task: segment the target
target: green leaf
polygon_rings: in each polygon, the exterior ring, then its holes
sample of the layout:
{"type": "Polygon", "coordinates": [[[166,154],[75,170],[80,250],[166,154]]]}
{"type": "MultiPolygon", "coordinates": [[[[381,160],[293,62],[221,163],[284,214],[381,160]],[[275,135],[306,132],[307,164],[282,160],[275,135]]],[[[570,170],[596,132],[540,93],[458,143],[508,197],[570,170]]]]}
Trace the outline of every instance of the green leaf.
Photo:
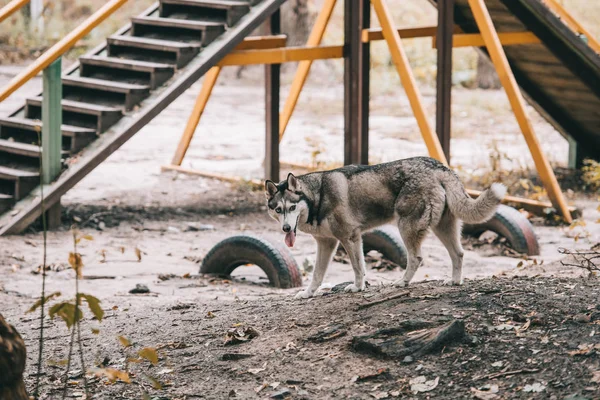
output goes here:
{"type": "Polygon", "coordinates": [[[104,312],[100,306],[100,300],[94,296],[82,293],[79,294],[80,299],[84,298],[88,304],[90,310],[98,321],[101,321],[104,315],[104,312]]]}
{"type": "Polygon", "coordinates": [[[63,302],[56,304],[50,308],[49,313],[50,318],[53,319],[57,317],[61,318],[66,324],[69,330],[76,322],[80,321],[83,317],[82,311],[73,304],[69,302],[63,302]]]}
{"type": "Polygon", "coordinates": [[[26,312],[30,313],[36,310],[44,304],[44,305],[50,300],[53,298],[61,296],[61,292],[55,292],[43,298],[41,298],[33,304],[31,308],[26,312]]]}
{"type": "Polygon", "coordinates": [[[149,361],[153,364],[156,365],[158,362],[158,356],[155,348],[146,347],[139,351],[138,354],[141,357],[149,361]]]}

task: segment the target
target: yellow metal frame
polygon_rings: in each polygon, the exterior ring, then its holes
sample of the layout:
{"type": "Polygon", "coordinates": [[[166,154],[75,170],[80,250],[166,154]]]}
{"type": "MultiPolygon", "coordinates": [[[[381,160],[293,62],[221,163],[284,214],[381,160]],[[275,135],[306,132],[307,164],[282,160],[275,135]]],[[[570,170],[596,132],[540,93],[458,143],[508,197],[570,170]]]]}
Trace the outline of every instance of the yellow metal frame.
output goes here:
{"type": "Polygon", "coordinates": [[[0,10],[0,23],[10,16],[15,12],[22,8],[25,4],[26,4],[31,0],[13,0],[6,5],[2,8],[0,10]]]}
{"type": "Polygon", "coordinates": [[[0,102],[7,98],[25,83],[42,71],[77,43],[77,42],[129,0],[111,0],[89,17],[75,29],[45,52],[32,64],[26,68],[9,82],[7,86],[0,90],[0,102]]]}

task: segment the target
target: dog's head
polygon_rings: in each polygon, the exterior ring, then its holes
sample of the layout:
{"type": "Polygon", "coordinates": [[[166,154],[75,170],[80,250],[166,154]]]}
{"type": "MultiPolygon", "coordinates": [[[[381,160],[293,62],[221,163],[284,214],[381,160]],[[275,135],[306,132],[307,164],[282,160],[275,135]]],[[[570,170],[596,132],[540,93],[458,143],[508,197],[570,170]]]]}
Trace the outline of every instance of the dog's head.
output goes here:
{"type": "Polygon", "coordinates": [[[302,195],[302,184],[291,172],[286,179],[278,184],[269,180],[265,181],[265,192],[267,199],[267,204],[269,215],[274,219],[280,222],[281,228],[286,235],[285,242],[289,247],[293,247],[295,241],[298,222],[302,214],[308,211],[308,206],[302,195]]]}

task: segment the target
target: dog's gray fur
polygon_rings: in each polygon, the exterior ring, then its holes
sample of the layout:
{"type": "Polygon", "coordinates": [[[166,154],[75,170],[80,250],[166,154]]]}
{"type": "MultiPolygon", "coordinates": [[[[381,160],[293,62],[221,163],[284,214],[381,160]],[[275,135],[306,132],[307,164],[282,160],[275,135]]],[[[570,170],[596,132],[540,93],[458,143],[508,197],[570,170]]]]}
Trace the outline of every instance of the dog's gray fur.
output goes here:
{"type": "Polygon", "coordinates": [[[306,298],[312,296],[321,284],[339,241],[347,251],[355,274],[355,282],[344,289],[353,292],[364,290],[366,269],[363,254],[362,233],[395,220],[397,224],[408,253],[408,264],[403,278],[395,283],[403,287],[409,283],[422,262],[421,243],[430,229],[436,234],[448,251],[452,261],[452,284],[462,284],[462,268],[463,250],[460,242],[461,230],[461,220],[468,223],[480,223],[492,218],[507,189],[501,184],[494,184],[476,199],[470,198],[456,174],[440,162],[428,157],[417,157],[371,166],[348,166],[328,171],[311,173],[296,177],[290,173],[286,179],[278,184],[266,180],[265,185],[269,215],[280,222],[284,231],[299,229],[310,234],[316,239],[318,246],[316,266],[308,288],[299,293],[296,297],[306,298]]]}

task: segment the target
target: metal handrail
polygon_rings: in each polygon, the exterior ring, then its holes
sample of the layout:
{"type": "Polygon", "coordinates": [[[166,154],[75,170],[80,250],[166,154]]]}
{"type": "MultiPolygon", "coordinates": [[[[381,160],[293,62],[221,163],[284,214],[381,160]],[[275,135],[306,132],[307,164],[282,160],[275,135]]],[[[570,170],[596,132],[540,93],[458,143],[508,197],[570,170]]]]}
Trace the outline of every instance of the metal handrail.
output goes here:
{"type": "Polygon", "coordinates": [[[0,23],[3,21],[15,12],[22,8],[23,6],[27,4],[30,0],[14,0],[10,2],[7,5],[0,9],[0,23]]]}
{"type": "Polygon", "coordinates": [[[75,29],[45,52],[32,64],[10,81],[7,86],[0,91],[0,103],[24,84],[43,70],[69,50],[81,39],[123,5],[128,0],[111,0],[89,17],[75,29]]]}
{"type": "Polygon", "coordinates": [[[571,30],[580,35],[584,35],[587,40],[588,45],[597,53],[600,54],[600,44],[592,34],[585,28],[559,3],[555,0],[543,0],[542,2],[555,13],[571,30]]]}

